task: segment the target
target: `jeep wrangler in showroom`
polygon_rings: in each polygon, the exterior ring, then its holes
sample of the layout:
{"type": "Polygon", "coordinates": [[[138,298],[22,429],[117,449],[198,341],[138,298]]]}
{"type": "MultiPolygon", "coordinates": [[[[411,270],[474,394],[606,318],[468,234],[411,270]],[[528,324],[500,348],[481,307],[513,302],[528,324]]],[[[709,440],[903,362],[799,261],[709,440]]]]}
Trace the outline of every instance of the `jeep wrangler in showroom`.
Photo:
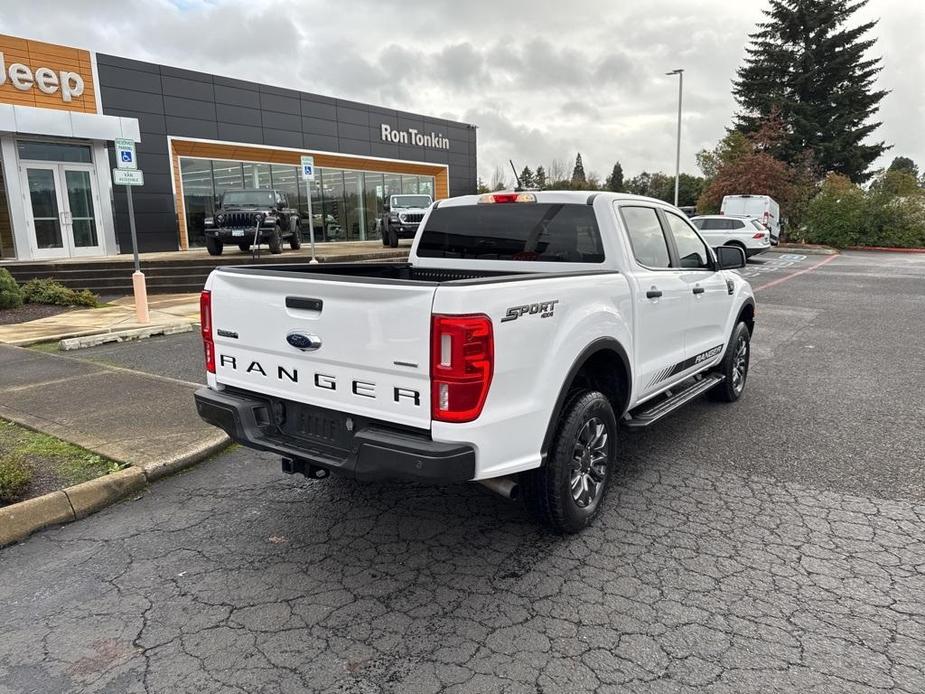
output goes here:
{"type": "Polygon", "coordinates": [[[225,244],[236,244],[242,252],[248,252],[254,244],[267,243],[272,254],[282,253],[282,239],[287,239],[292,250],[301,248],[301,220],[298,210],[291,207],[285,194],[274,190],[252,189],[248,190],[227,191],[214,215],[205,219],[206,248],[211,256],[221,255],[225,244]]]}
{"type": "Polygon", "coordinates": [[[430,195],[414,194],[406,194],[402,195],[392,195],[388,198],[385,212],[380,221],[380,228],[382,235],[382,242],[384,246],[395,248],[398,246],[398,240],[404,238],[414,238],[420,223],[433,201],[430,195]]]}

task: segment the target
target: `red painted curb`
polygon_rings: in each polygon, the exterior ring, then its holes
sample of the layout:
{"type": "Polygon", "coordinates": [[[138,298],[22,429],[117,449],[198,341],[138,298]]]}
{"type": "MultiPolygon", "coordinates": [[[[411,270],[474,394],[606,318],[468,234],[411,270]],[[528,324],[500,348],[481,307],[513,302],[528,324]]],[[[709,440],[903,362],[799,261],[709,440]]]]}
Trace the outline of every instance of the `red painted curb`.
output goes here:
{"type": "Polygon", "coordinates": [[[925,253],[925,248],[907,248],[885,247],[873,247],[853,246],[851,247],[847,247],[846,250],[857,251],[895,252],[896,253],[925,253]]]}

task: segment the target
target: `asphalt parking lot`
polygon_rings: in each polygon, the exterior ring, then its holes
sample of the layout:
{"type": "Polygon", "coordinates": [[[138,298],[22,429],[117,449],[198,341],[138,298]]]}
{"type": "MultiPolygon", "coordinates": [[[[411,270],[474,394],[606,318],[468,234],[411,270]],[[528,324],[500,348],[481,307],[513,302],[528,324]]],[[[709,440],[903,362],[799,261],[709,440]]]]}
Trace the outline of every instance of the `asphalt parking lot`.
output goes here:
{"type": "MultiPolygon", "coordinates": [[[[578,537],[560,538],[536,527],[521,507],[472,484],[435,488],[409,484],[365,485],[338,479],[313,481],[281,475],[277,458],[236,448],[79,523],[46,531],[0,553],[0,692],[439,692],[705,691],[710,692],[925,692],[925,364],[925,255],[848,253],[838,256],[760,257],[745,268],[759,299],[751,376],[745,398],[734,406],[698,401],[650,430],[622,438],[620,473],[598,523],[578,537]]],[[[194,381],[202,353],[194,334],[88,351],[81,356],[194,381]]]]}

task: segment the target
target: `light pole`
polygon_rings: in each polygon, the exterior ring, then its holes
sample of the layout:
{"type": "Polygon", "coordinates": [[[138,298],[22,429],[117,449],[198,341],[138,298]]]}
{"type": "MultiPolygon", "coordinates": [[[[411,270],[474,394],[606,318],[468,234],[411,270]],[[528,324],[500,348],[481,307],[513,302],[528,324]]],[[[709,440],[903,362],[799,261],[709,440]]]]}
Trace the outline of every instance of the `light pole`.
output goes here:
{"type": "Polygon", "coordinates": [[[674,205],[678,207],[679,197],[680,156],[681,132],[682,96],[683,92],[683,75],[684,69],[679,68],[664,74],[669,75],[678,75],[679,79],[678,104],[677,138],[676,153],[676,168],[674,198],[674,205]]]}

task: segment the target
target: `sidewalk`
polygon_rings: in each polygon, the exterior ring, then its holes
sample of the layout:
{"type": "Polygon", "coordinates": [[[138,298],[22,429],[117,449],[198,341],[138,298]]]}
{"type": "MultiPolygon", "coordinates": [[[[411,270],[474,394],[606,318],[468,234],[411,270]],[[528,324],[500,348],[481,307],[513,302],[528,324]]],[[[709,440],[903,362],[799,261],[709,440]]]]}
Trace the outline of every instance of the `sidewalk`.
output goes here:
{"type": "Polygon", "coordinates": [[[0,392],[0,417],[62,439],[130,467],[83,483],[5,507],[0,510],[0,547],[22,539],[45,526],[74,521],[144,488],[145,484],[194,464],[228,446],[229,440],[225,433],[204,423],[198,416],[193,397],[196,384],[0,344],[0,372],[3,376],[0,392]]]}
{"type": "Polygon", "coordinates": [[[224,433],[204,423],[198,416],[193,397],[197,385],[176,380],[0,344],[0,371],[3,375],[3,385],[0,391],[0,416],[75,444],[114,460],[143,468],[148,476],[163,476],[196,451],[214,447],[228,441],[224,433]]]}
{"type": "Polygon", "coordinates": [[[149,296],[150,324],[141,324],[136,320],[133,297],[123,297],[102,308],[75,310],[27,322],[0,326],[0,343],[23,346],[74,337],[144,328],[157,330],[169,327],[178,328],[199,322],[199,294],[159,294],[149,296]]]}

